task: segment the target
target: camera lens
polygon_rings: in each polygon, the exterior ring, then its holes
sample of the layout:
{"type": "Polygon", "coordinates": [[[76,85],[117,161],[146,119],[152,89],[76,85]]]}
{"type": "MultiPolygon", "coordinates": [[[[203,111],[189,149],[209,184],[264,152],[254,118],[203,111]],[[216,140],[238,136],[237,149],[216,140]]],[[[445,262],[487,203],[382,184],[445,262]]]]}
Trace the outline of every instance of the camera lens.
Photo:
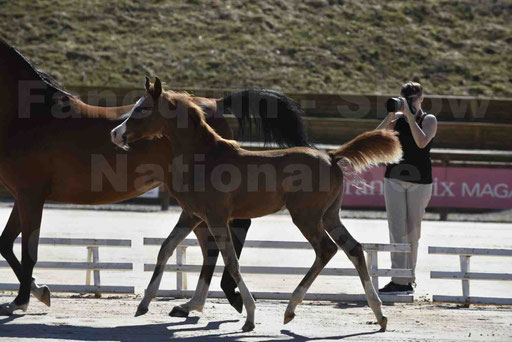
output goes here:
{"type": "Polygon", "coordinates": [[[398,98],[389,98],[386,102],[387,113],[388,112],[395,112],[402,109],[402,103],[400,99],[398,98]]]}

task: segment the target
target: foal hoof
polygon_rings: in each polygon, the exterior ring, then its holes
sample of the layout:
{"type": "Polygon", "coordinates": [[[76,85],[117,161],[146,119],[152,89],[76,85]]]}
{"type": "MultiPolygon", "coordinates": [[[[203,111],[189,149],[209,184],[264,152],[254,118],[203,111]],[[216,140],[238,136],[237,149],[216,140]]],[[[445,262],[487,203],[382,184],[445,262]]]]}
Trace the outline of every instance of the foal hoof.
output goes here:
{"type": "Polygon", "coordinates": [[[149,311],[147,310],[149,309],[145,308],[138,307],[138,308],[135,314],[135,317],[138,317],[144,315],[149,311]]]}
{"type": "Polygon", "coordinates": [[[240,293],[236,292],[238,293],[235,293],[234,297],[230,302],[230,303],[235,309],[238,313],[242,313],[243,309],[243,300],[240,293]]]}
{"type": "Polygon", "coordinates": [[[284,324],[286,324],[293,320],[295,317],[295,313],[285,313],[284,320],[284,324]]]}
{"type": "Polygon", "coordinates": [[[248,332],[254,330],[255,326],[255,324],[251,322],[246,322],[242,328],[243,333],[244,332],[248,332]]]}
{"type": "Polygon", "coordinates": [[[44,285],[40,286],[35,283],[35,281],[34,280],[31,284],[31,294],[38,300],[43,303],[47,306],[50,307],[51,303],[51,292],[48,286],[44,285]]]}
{"type": "Polygon", "coordinates": [[[51,305],[51,292],[48,286],[43,286],[43,291],[42,296],[39,297],[41,298],[37,298],[40,302],[44,303],[47,307],[50,307],[51,305]]]}
{"type": "Polygon", "coordinates": [[[179,306],[175,306],[169,314],[169,316],[174,317],[187,317],[189,316],[189,312],[179,306]]]}
{"type": "Polygon", "coordinates": [[[386,331],[387,324],[388,320],[386,316],[383,316],[380,322],[379,323],[379,324],[381,327],[380,331],[382,332],[386,331]]]}

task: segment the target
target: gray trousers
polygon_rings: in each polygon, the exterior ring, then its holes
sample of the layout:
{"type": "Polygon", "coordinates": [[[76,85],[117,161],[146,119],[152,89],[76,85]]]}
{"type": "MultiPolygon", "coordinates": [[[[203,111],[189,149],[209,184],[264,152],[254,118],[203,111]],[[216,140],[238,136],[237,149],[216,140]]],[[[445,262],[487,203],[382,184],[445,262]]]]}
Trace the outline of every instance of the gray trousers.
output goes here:
{"type": "Polygon", "coordinates": [[[414,272],[416,265],[418,248],[418,244],[421,234],[421,222],[432,193],[432,184],[418,184],[389,178],[385,178],[384,189],[387,216],[391,243],[410,243],[412,249],[411,253],[397,253],[391,252],[392,269],[413,269],[413,277],[409,278],[392,278],[393,283],[404,285],[415,282],[414,272]]]}

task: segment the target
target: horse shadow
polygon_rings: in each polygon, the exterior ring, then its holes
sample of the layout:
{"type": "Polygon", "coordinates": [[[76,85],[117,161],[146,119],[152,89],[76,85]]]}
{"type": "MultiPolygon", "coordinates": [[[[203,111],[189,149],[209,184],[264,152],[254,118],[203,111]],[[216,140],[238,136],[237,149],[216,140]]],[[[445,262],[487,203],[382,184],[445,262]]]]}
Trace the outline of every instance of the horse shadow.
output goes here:
{"type": "MultiPolygon", "coordinates": [[[[0,320],[0,338],[21,338],[54,339],[81,341],[103,341],[107,340],[143,342],[150,341],[167,341],[173,338],[179,338],[179,340],[209,341],[216,340],[226,340],[237,341],[245,336],[231,336],[229,335],[240,334],[241,331],[217,333],[199,336],[192,336],[188,337],[176,336],[176,333],[198,331],[214,331],[218,330],[222,324],[239,322],[239,320],[225,320],[208,322],[206,326],[198,327],[180,327],[182,326],[198,324],[199,317],[191,317],[179,322],[151,324],[131,326],[104,327],[79,326],[66,324],[60,325],[49,325],[36,323],[24,324],[6,324],[24,315],[13,315],[0,320]]],[[[270,336],[259,336],[251,335],[251,337],[263,339],[270,336]]]]}
{"type": "Polygon", "coordinates": [[[374,331],[364,332],[336,336],[318,337],[308,337],[297,334],[292,332],[288,330],[280,330],[281,334],[291,337],[294,341],[300,341],[298,342],[305,341],[311,341],[316,340],[314,341],[325,340],[339,340],[352,337],[377,334],[377,333],[383,332],[379,330],[374,331]]]}
{"type": "MultiPolygon", "coordinates": [[[[0,338],[20,338],[53,339],[81,341],[96,341],[113,340],[125,342],[167,341],[174,338],[181,340],[206,341],[241,341],[249,338],[261,341],[274,341],[278,337],[274,335],[256,335],[243,333],[239,330],[228,332],[221,332],[198,336],[177,336],[177,333],[188,332],[198,332],[203,331],[214,332],[220,329],[221,324],[241,322],[237,319],[232,320],[210,321],[206,326],[196,327],[184,327],[190,325],[197,325],[200,317],[190,317],[180,322],[162,323],[131,326],[104,327],[79,326],[66,324],[56,325],[49,325],[37,323],[23,324],[6,324],[24,316],[25,315],[13,315],[0,320],[0,338]]],[[[293,339],[299,341],[322,340],[337,340],[351,337],[376,334],[380,331],[363,332],[345,335],[322,337],[306,337],[287,330],[281,330],[280,333],[293,339]]]]}

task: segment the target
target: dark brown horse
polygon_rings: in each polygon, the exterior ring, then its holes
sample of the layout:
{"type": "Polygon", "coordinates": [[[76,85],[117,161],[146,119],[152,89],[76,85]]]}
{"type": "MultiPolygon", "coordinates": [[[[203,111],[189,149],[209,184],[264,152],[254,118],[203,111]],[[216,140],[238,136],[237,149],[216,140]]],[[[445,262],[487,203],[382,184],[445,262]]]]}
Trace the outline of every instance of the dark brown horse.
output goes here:
{"type": "MultiPolygon", "coordinates": [[[[339,215],[343,193],[343,173],[338,161],[347,160],[357,172],[377,163],[391,163],[399,161],[402,156],[402,150],[398,139],[392,131],[380,130],[363,133],[341,147],[328,153],[305,147],[296,147],[282,150],[250,151],[242,149],[236,141],[222,138],[206,123],[203,110],[193,102],[190,95],[163,91],[161,83],[157,77],[154,86],[146,82],[147,93],[131,110],[126,120],[112,131],[112,141],[120,147],[128,148],[128,143],[156,137],[165,137],[170,141],[174,157],[179,158],[192,171],[182,175],[181,182],[177,183],[170,179],[165,183],[184,211],[176,226],[161,247],[153,276],[138,309],[137,314],[144,314],[159,287],[165,265],[177,246],[199,225],[206,222],[222,254],[226,268],[238,285],[248,315],[242,331],[254,330],[255,302],[241,275],[237,256],[233,245],[228,222],[233,219],[248,219],[268,215],[285,208],[289,211],[294,223],[313,247],[317,256],[313,265],[293,293],[284,316],[285,325],[295,317],[295,308],[303,299],[307,291],[324,267],[337,251],[338,246],[345,252],[356,268],[363,286],[369,306],[373,311],[382,330],[386,329],[387,319],[382,313],[380,300],[370,279],[362,247],[351,235],[341,222],[339,215]],[[266,181],[259,183],[261,173],[266,181]],[[198,178],[198,170],[202,171],[198,178]]],[[[202,308],[208,292],[208,284],[200,278],[198,289],[194,297],[202,308]]],[[[175,172],[168,177],[176,177],[175,172]]]]}
{"type": "MultiPolygon", "coordinates": [[[[171,148],[168,139],[142,140],[132,145],[132,149],[128,152],[114,146],[110,141],[109,132],[123,120],[118,117],[130,110],[134,105],[118,107],[98,107],[87,105],[75,96],[61,89],[44,73],[35,69],[30,62],[15,49],[0,39],[0,183],[9,190],[15,200],[12,212],[0,239],[0,253],[7,261],[20,282],[19,293],[13,302],[0,306],[0,314],[9,315],[14,311],[27,309],[31,292],[46,305],[50,306],[50,290],[45,286],[38,286],[32,276],[33,268],[36,263],[40,225],[44,203],[48,200],[59,202],[85,204],[114,203],[135,197],[157,186],[166,180],[171,161],[171,148]],[[13,241],[22,233],[22,257],[20,263],[13,252],[13,241]]],[[[217,100],[197,97],[193,97],[192,101],[208,114],[208,123],[223,137],[232,138],[233,134],[224,117],[223,112],[233,112],[242,123],[254,113],[261,121],[265,139],[285,146],[308,145],[300,116],[300,107],[281,93],[268,90],[246,90],[217,100]],[[267,108],[276,109],[272,113],[267,108]]],[[[201,245],[206,261],[201,273],[207,281],[211,280],[218,253],[215,243],[209,246],[201,245]]],[[[243,309],[240,295],[234,291],[236,284],[226,272],[221,284],[230,301],[239,312],[243,309]]],[[[235,242],[239,252],[251,220],[237,220],[232,222],[235,242]]],[[[208,241],[209,231],[204,227],[195,231],[201,241],[208,241]]]]}

